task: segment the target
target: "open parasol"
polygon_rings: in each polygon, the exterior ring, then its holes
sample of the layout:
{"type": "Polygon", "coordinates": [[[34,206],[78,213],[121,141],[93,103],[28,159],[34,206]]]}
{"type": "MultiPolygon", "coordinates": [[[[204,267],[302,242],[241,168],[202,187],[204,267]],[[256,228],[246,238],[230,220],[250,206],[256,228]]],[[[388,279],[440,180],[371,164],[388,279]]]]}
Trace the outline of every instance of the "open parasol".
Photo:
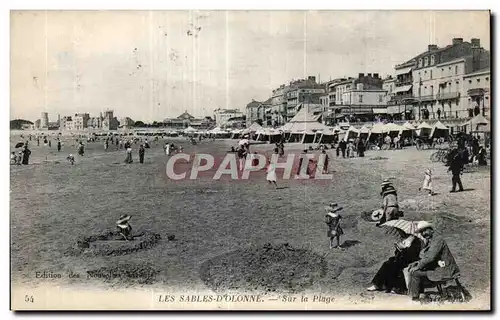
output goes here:
{"type": "Polygon", "coordinates": [[[24,146],[24,143],[22,142],[20,142],[16,144],[15,147],[16,148],[20,148],[24,146]]]}
{"type": "Polygon", "coordinates": [[[379,226],[384,230],[385,234],[395,237],[398,242],[395,243],[397,249],[401,250],[409,247],[414,239],[417,238],[422,241],[424,240],[418,232],[417,234],[417,226],[420,221],[409,221],[401,219],[396,220],[391,220],[384,223],[379,226]]]}

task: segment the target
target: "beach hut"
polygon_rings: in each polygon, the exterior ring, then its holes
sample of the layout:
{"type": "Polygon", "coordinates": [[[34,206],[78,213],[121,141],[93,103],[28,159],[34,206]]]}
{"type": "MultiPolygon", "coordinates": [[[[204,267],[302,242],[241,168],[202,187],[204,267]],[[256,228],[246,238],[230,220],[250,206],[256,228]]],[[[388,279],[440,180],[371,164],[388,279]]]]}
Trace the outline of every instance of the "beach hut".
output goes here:
{"type": "Polygon", "coordinates": [[[479,114],[461,125],[465,127],[465,132],[474,132],[479,131],[484,132],[488,132],[491,130],[488,130],[490,124],[489,120],[480,114],[479,114]]]}
{"type": "Polygon", "coordinates": [[[429,136],[432,130],[432,126],[425,122],[423,122],[417,126],[416,131],[416,135],[420,137],[429,136]]]}
{"type": "Polygon", "coordinates": [[[375,139],[376,139],[377,136],[383,134],[384,132],[384,124],[380,122],[378,122],[374,124],[370,130],[369,135],[368,133],[367,141],[371,141],[375,139]]]}
{"type": "Polygon", "coordinates": [[[430,135],[430,137],[443,137],[447,136],[449,132],[449,128],[439,121],[433,125],[430,135]]]}
{"type": "Polygon", "coordinates": [[[258,131],[263,129],[263,127],[256,122],[254,122],[247,128],[242,130],[241,133],[243,135],[253,135],[258,131]]]}
{"type": "Polygon", "coordinates": [[[356,138],[359,134],[359,130],[352,126],[350,126],[346,132],[344,138],[345,141],[350,141],[348,140],[352,139],[356,138]]]}
{"type": "Polygon", "coordinates": [[[395,134],[393,133],[399,134],[399,132],[406,130],[408,129],[404,127],[393,123],[388,123],[383,126],[383,131],[384,133],[395,134]]]}
{"type": "Polygon", "coordinates": [[[308,112],[308,108],[304,107],[287,123],[278,129],[286,134],[289,142],[297,142],[308,143],[316,141],[316,132],[327,132],[331,128],[319,122],[318,120],[321,115],[315,115],[308,112]]]}

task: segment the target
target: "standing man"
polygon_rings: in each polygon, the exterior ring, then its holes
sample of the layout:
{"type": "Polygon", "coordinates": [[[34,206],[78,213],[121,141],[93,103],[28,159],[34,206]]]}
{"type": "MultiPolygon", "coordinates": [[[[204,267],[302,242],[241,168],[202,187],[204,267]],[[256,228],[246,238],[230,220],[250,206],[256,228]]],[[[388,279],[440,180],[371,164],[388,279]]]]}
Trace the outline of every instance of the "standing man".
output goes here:
{"type": "Polygon", "coordinates": [[[84,154],[84,146],[82,142],[81,141],[79,142],[78,153],[81,156],[85,155],[84,154]]]}
{"type": "Polygon", "coordinates": [[[57,145],[57,149],[59,153],[61,150],[61,142],[59,138],[58,140],[57,145]]]}
{"type": "Polygon", "coordinates": [[[420,233],[426,241],[426,243],[420,252],[420,260],[412,263],[408,266],[407,271],[409,275],[409,293],[413,301],[418,301],[420,293],[423,292],[423,286],[427,280],[434,282],[455,278],[460,272],[459,268],[446,242],[442,236],[434,234],[434,230],[432,224],[426,221],[420,221],[417,226],[417,233],[420,233]]]}
{"type": "Polygon", "coordinates": [[[325,158],[324,159],[323,170],[323,174],[327,174],[328,172],[329,161],[329,157],[328,154],[327,154],[325,149],[322,150],[322,154],[323,154],[325,158]]]}
{"type": "Polygon", "coordinates": [[[346,139],[342,139],[339,143],[339,147],[342,154],[342,157],[345,158],[346,151],[347,145],[346,141],[344,140],[346,139]]]}
{"type": "Polygon", "coordinates": [[[453,152],[448,171],[452,171],[452,190],[449,192],[456,192],[456,187],[458,184],[459,192],[463,191],[463,187],[460,176],[463,171],[464,162],[465,164],[464,157],[468,160],[468,156],[465,151],[465,147],[462,142],[459,142],[459,147],[453,151],[453,152]]]}
{"type": "Polygon", "coordinates": [[[139,159],[141,164],[145,163],[144,162],[145,149],[142,144],[141,144],[139,148],[139,159]]]}

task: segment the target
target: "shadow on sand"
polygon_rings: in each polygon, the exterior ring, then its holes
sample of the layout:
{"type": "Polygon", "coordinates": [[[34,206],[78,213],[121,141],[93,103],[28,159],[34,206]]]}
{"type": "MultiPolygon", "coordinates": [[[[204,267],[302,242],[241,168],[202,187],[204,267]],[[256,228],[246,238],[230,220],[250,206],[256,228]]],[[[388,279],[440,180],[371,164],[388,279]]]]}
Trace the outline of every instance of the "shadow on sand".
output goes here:
{"type": "Polygon", "coordinates": [[[357,244],[361,243],[360,241],[356,240],[346,240],[339,246],[342,248],[348,248],[356,245],[357,244]]]}

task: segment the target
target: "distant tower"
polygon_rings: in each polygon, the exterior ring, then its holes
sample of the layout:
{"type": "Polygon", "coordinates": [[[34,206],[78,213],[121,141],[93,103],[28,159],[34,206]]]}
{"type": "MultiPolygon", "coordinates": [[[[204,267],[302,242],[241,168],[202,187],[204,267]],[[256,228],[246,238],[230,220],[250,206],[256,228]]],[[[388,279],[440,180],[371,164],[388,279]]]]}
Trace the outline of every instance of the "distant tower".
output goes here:
{"type": "Polygon", "coordinates": [[[58,114],[58,117],[57,124],[59,128],[61,124],[60,119],[61,121],[60,117],[60,114],[58,114]]]}
{"type": "Polygon", "coordinates": [[[48,113],[46,112],[42,112],[41,114],[41,118],[40,127],[43,128],[48,128],[48,121],[49,123],[48,117],[48,113]]]}

